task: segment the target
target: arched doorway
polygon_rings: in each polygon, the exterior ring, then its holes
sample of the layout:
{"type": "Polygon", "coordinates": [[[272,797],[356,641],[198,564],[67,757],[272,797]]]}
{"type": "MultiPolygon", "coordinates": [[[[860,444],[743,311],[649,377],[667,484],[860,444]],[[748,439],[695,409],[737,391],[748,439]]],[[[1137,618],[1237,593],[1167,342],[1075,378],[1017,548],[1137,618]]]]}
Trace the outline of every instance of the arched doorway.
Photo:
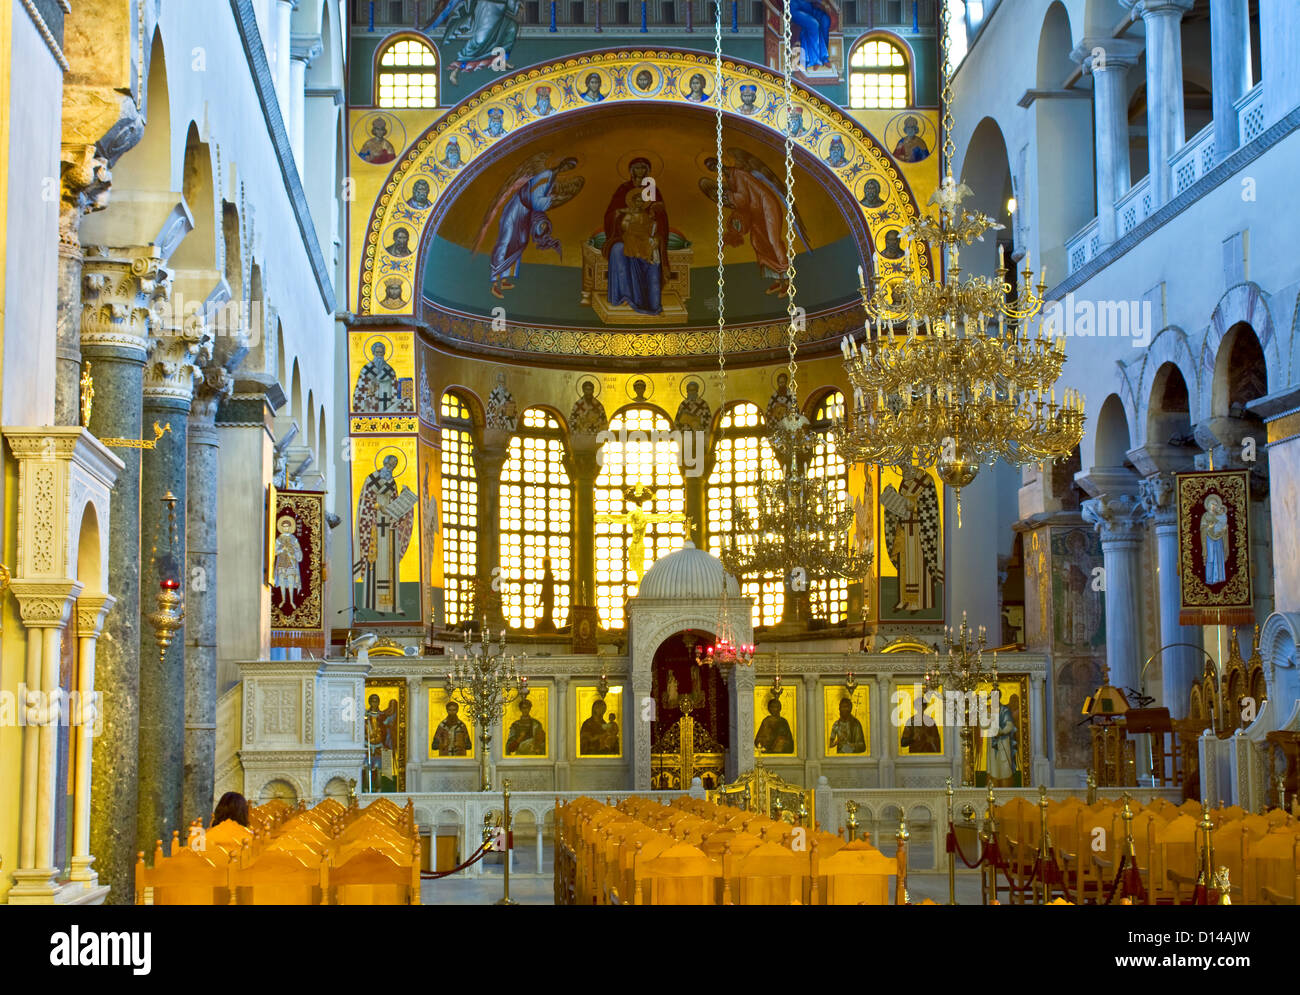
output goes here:
{"type": "Polygon", "coordinates": [[[696,648],[713,643],[714,635],[698,629],[688,629],[669,636],[656,649],[652,662],[650,719],[651,725],[651,787],[660,790],[687,790],[693,777],[700,777],[704,788],[715,788],[724,780],[730,740],[730,710],[727,686],[716,666],[696,664],[696,648]]]}

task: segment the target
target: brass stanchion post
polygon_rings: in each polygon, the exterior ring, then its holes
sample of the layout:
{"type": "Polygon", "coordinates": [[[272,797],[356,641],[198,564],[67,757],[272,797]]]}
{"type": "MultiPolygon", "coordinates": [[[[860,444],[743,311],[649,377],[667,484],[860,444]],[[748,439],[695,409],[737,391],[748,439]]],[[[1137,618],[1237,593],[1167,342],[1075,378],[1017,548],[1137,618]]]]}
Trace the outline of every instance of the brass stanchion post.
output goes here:
{"type": "Polygon", "coordinates": [[[504,897],[495,904],[502,905],[514,905],[519,903],[511,899],[509,887],[510,877],[511,845],[510,779],[503,779],[503,819],[504,857],[504,897]]]}
{"type": "MultiPolygon", "coordinates": [[[[946,780],[946,792],[948,831],[953,834],[954,849],[956,842],[955,827],[953,806],[954,802],[954,792],[951,775],[946,780]]],[[[948,875],[949,905],[956,905],[955,896],[955,885],[956,855],[955,849],[948,852],[948,875]]]]}
{"type": "Polygon", "coordinates": [[[909,847],[908,843],[910,836],[907,826],[904,812],[900,811],[900,821],[896,837],[897,844],[896,855],[897,870],[895,904],[900,905],[910,904],[910,899],[907,888],[908,853],[909,847]]]}
{"type": "Polygon", "coordinates": [[[1040,837],[1038,853],[1038,879],[1035,888],[1035,892],[1039,905],[1046,905],[1050,898],[1046,867],[1052,858],[1047,828],[1048,822],[1047,818],[1048,802],[1046,785],[1039,785],[1040,837]]]}
{"type": "Polygon", "coordinates": [[[857,802],[853,800],[849,800],[846,804],[846,808],[848,812],[847,826],[848,834],[848,843],[855,842],[858,825],[856,815],[859,806],[857,802]]]}

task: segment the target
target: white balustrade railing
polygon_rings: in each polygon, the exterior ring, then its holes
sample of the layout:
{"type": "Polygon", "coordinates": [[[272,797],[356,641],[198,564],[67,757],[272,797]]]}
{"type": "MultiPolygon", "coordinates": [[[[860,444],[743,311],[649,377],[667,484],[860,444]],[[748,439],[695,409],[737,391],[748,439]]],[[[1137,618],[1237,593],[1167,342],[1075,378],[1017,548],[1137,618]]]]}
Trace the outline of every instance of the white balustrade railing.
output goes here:
{"type": "Polygon", "coordinates": [[[1095,217],[1066,243],[1066,250],[1069,272],[1073,273],[1095,257],[1100,247],[1099,221],[1095,217]]]}
{"type": "Polygon", "coordinates": [[[1173,186],[1173,195],[1178,196],[1188,189],[1213,168],[1215,160],[1214,126],[1212,121],[1182,146],[1169,160],[1173,186]]]}
{"type": "Polygon", "coordinates": [[[1239,135],[1239,145],[1243,146],[1255,140],[1264,130],[1264,106],[1262,83],[1256,85],[1234,104],[1238,115],[1239,135]]]}
{"type": "Polygon", "coordinates": [[[1141,224],[1151,214],[1152,204],[1152,197],[1150,179],[1149,175],[1144,177],[1132,186],[1129,191],[1116,202],[1117,234],[1121,237],[1141,224]]]}

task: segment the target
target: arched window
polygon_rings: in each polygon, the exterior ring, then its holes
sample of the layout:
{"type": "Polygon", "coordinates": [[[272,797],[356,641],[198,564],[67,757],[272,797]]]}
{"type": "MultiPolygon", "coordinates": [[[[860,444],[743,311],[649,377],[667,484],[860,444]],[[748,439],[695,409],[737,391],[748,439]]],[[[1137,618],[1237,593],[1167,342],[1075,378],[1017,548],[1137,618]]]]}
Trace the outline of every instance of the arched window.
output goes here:
{"type": "MultiPolygon", "coordinates": [[[[667,433],[673,428],[664,415],[650,408],[631,408],[617,413],[608,426],[612,438],[600,450],[601,472],[594,487],[595,515],[621,515],[633,510],[639,503],[628,492],[639,484],[651,491],[639,506],[647,515],[675,514],[684,517],[685,493],[678,452],[667,433]]],[[[629,523],[595,522],[596,599],[603,628],[620,629],[624,627],[624,600],[637,594],[636,574],[630,560],[633,531],[629,523]]],[[[644,535],[644,566],[683,546],[686,534],[683,520],[646,523],[644,535]]]]}
{"type": "Polygon", "coordinates": [[[461,398],[446,392],[441,399],[441,514],[442,518],[445,624],[449,627],[467,619],[473,609],[472,592],[476,572],[478,488],[475,473],[471,416],[469,408],[461,398]]]}
{"type": "Polygon", "coordinates": [[[566,623],[572,598],[573,490],[565,464],[565,446],[562,427],[554,416],[542,409],[531,408],[522,413],[522,431],[511,438],[508,458],[501,472],[500,499],[500,557],[503,612],[512,628],[532,628],[543,615],[542,594],[545,560],[549,558],[554,581],[554,606],[550,620],[558,627],[566,623]]]}
{"type": "MultiPolygon", "coordinates": [[[[843,459],[837,455],[833,439],[828,435],[832,418],[844,417],[845,401],[843,394],[833,390],[816,407],[812,424],[821,436],[807,467],[809,478],[826,478],[832,482],[836,494],[843,500],[847,490],[847,473],[843,459]]],[[[826,620],[830,625],[844,621],[848,611],[848,581],[842,578],[813,579],[809,584],[812,617],[826,620]]]]}
{"type": "Polygon", "coordinates": [[[874,37],[860,42],[851,53],[849,67],[849,105],[851,109],[900,108],[911,106],[909,87],[909,70],[907,58],[900,46],[884,38],[874,37]]]}
{"type": "MultiPolygon", "coordinates": [[[[757,509],[754,486],[762,469],[763,479],[773,480],[780,472],[767,437],[764,417],[755,404],[743,403],[730,408],[722,415],[719,437],[715,445],[714,466],[708,481],[706,503],[709,551],[717,557],[734,534],[733,509],[739,505],[755,516],[757,509]]],[[[754,599],[753,624],[757,626],[779,624],[784,610],[784,584],[780,575],[744,576],[738,578],[743,594],[754,599]]],[[[743,548],[745,536],[736,533],[735,538],[743,548]]]]}
{"type": "Polygon", "coordinates": [[[417,38],[403,37],[389,44],[378,58],[375,92],[375,105],[385,108],[420,108],[437,106],[438,90],[437,55],[431,46],[417,38]]]}

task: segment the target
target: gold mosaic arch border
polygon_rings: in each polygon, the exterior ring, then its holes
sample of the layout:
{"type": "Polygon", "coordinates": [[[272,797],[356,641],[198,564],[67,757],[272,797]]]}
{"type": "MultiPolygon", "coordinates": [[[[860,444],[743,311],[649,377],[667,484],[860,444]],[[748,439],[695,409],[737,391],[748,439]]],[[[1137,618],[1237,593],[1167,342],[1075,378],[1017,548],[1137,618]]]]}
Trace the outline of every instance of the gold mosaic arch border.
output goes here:
{"type": "MultiPolygon", "coordinates": [[[[454,187],[460,172],[480,157],[489,154],[500,138],[489,138],[480,124],[489,106],[502,108],[504,118],[513,124],[505,134],[512,135],[537,123],[552,124],[558,118],[593,106],[577,98],[578,75],[593,68],[608,72],[612,86],[603,103],[636,101],[663,104],[682,103],[697,108],[714,106],[687,101],[681,85],[694,70],[713,76],[713,56],[681,50],[618,49],[586,54],[531,68],[476,92],[426,129],[398,160],[378,196],[368,224],[359,275],[358,315],[414,316],[420,291],[422,251],[396,258],[385,251],[382,235],[399,222],[412,230],[411,244],[423,246],[426,225],[437,212],[438,201],[454,187]],[[553,113],[539,119],[528,112],[525,102],[529,88],[548,83],[559,96],[553,113]],[[446,170],[438,160],[438,140],[454,134],[462,142],[460,168],[446,170]],[[400,192],[418,176],[430,184],[429,208],[411,209],[400,192]],[[661,75],[657,90],[642,96],[627,83],[631,71],[656,67],[661,75]],[[381,307],[374,290],[393,278],[404,282],[406,293],[401,307],[381,307]]],[[[792,86],[792,100],[803,107],[805,131],[794,140],[821,161],[826,170],[837,177],[862,214],[862,219],[874,245],[884,228],[904,228],[920,214],[916,200],[890,155],[871,134],[836,106],[799,85],[792,86]],[[881,209],[867,209],[860,203],[855,186],[869,174],[883,175],[881,209]],[[851,154],[842,168],[830,165],[818,149],[837,134],[851,154]]],[[[782,113],[780,96],[772,89],[782,87],[781,77],[765,68],[730,58],[723,63],[724,100],[730,102],[742,83],[761,83],[769,98],[759,114],[747,116],[726,108],[726,115],[757,124],[784,139],[784,130],[775,123],[782,113]]],[[[900,276],[905,263],[933,274],[933,261],[912,241],[907,259],[883,263],[880,277],[900,276]]]]}

